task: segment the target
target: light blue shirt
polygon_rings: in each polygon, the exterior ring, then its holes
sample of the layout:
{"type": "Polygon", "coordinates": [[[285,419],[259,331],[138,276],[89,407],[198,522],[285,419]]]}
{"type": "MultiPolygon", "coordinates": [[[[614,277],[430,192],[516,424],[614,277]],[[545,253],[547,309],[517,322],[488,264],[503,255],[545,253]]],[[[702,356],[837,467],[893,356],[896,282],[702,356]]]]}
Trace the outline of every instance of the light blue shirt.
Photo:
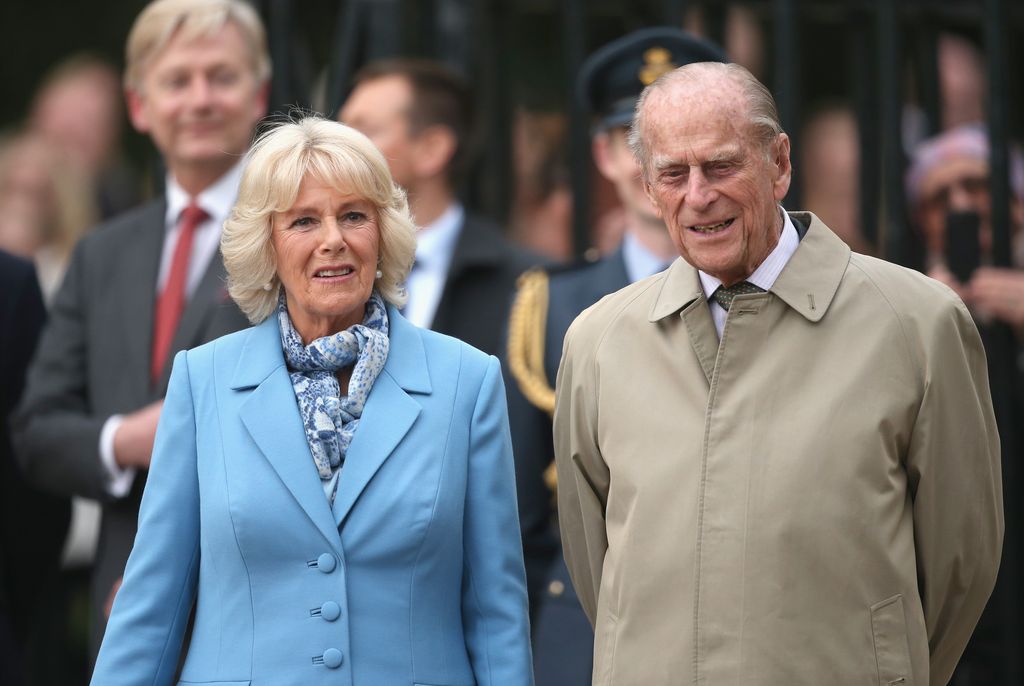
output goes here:
{"type": "Polygon", "coordinates": [[[647,249],[632,233],[627,232],[624,236],[622,243],[622,250],[626,273],[631,283],[647,277],[665,269],[672,260],[666,260],[647,249]]]}

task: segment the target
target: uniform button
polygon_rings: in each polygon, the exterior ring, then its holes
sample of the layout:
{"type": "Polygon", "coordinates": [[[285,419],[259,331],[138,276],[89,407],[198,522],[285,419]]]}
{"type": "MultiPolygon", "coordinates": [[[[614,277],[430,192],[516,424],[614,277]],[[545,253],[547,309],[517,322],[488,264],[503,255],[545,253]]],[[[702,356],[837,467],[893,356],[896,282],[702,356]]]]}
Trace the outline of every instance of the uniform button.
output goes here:
{"type": "Polygon", "coordinates": [[[565,590],[565,586],[563,582],[559,580],[552,580],[549,585],[549,592],[551,596],[557,597],[561,596],[565,590]]]}
{"type": "Polygon", "coordinates": [[[340,616],[341,612],[340,606],[335,601],[326,601],[321,607],[321,617],[328,621],[335,621],[340,616]]]}
{"type": "Polygon", "coordinates": [[[323,553],[317,559],[317,568],[324,573],[330,573],[335,569],[336,563],[335,557],[328,553],[323,553]]]}
{"type": "Polygon", "coordinates": [[[340,650],[333,648],[328,648],[323,654],[324,663],[328,668],[335,669],[341,666],[343,659],[343,655],[340,650]]]}

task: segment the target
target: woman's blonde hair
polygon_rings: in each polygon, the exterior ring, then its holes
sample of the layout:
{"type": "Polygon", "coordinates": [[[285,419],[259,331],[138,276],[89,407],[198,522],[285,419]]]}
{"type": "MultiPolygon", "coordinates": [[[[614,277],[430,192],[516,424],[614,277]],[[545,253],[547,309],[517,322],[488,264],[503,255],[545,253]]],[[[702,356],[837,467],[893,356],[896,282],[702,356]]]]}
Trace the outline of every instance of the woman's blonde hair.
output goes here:
{"type": "Polygon", "coordinates": [[[150,62],[160,54],[179,30],[186,41],[217,34],[230,20],[238,27],[249,49],[253,70],[258,82],[270,80],[271,64],[264,27],[258,13],[249,3],[242,0],[156,0],[146,6],[136,19],[129,33],[126,48],[125,86],[137,92],[141,92],[144,71],[150,62]]]}
{"type": "Polygon", "coordinates": [[[261,135],[247,154],[237,202],[224,226],[221,239],[221,250],[228,275],[228,292],[253,324],[260,323],[274,311],[280,287],[271,236],[274,213],[287,211],[294,204],[304,178],[310,176],[343,192],[365,198],[375,206],[378,214],[380,278],[375,279],[375,287],[385,300],[399,307],[405,303],[406,295],[403,285],[415,258],[416,236],[405,193],[392,179],[385,158],[364,135],[345,125],[315,115],[279,124],[261,135]]]}

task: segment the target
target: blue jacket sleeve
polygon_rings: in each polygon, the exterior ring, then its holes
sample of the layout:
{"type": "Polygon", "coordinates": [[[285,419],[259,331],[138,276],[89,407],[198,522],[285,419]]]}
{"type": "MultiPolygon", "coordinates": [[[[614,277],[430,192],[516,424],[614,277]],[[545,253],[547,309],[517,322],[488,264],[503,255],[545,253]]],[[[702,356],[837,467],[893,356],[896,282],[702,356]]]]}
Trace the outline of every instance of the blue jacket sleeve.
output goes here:
{"type": "Polygon", "coordinates": [[[171,684],[177,670],[184,633],[195,596],[198,572],[200,544],[200,522],[196,426],[187,354],[181,351],[175,358],[166,399],[159,422],[151,466],[140,510],[138,533],[111,614],[92,679],[92,684],[107,686],[121,684],[171,684]]]}
{"type": "Polygon", "coordinates": [[[515,477],[504,389],[497,360],[491,357],[483,378],[471,421],[468,476],[464,522],[464,543],[463,618],[467,647],[477,684],[509,686],[533,684],[524,569],[515,490],[515,477]]]}

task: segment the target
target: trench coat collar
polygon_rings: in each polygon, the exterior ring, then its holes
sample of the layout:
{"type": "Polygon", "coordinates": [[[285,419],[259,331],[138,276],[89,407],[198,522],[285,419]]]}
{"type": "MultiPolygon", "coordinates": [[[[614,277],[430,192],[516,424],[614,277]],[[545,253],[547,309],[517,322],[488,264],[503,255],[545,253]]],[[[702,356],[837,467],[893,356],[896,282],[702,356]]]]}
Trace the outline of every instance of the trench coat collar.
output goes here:
{"type": "MultiPolygon", "coordinates": [[[[850,260],[851,249],[811,212],[793,212],[791,218],[804,224],[808,229],[799,246],[782,271],[770,291],[809,321],[817,322],[825,315],[836,293],[850,260]]],[[[652,304],[648,318],[650,322],[656,322],[682,310],[698,299],[706,301],[697,270],[682,259],[676,259],[664,275],[660,291],[652,304]]]]}
{"type": "Polygon", "coordinates": [[[251,437],[298,503],[327,540],[342,554],[338,528],[369,481],[411,428],[422,408],[411,394],[429,394],[432,388],[421,331],[411,324],[393,306],[388,305],[390,344],[388,358],[368,397],[358,429],[348,450],[333,509],[326,498],[309,450],[283,353],[276,313],[260,324],[248,330],[231,381],[231,389],[250,393],[240,406],[239,414],[251,437]],[[297,454],[308,459],[294,459],[297,454]]]}

